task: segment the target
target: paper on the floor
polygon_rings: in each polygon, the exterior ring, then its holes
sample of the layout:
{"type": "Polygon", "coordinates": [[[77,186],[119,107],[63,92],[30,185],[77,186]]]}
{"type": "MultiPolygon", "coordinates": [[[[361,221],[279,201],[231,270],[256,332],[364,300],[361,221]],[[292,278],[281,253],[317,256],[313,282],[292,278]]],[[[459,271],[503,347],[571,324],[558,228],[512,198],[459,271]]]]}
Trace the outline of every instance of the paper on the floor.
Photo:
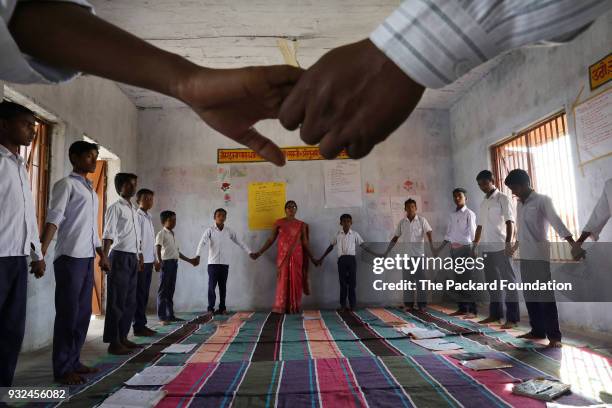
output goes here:
{"type": "Polygon", "coordinates": [[[163,350],[162,349],[161,353],[168,353],[175,354],[188,353],[193,350],[193,348],[197,345],[192,343],[187,343],[189,344],[173,344],[167,347],[163,350]]]}
{"type": "Polygon", "coordinates": [[[403,326],[405,327],[398,328],[398,331],[411,337],[417,339],[425,339],[440,338],[445,336],[445,334],[439,330],[415,327],[409,327],[403,326]]]}
{"type": "Polygon", "coordinates": [[[477,353],[473,353],[467,352],[469,353],[460,353],[450,354],[450,357],[457,360],[464,361],[487,358],[486,357],[486,356],[482,354],[477,353]]]}
{"type": "Polygon", "coordinates": [[[435,338],[433,339],[412,339],[411,341],[420,346],[434,351],[454,350],[463,348],[461,346],[455,343],[447,341],[442,338],[435,338]]]}
{"type": "Polygon", "coordinates": [[[167,384],[175,378],[183,367],[181,366],[150,366],[141,371],[125,382],[126,385],[133,386],[158,386],[167,384]]]}
{"type": "Polygon", "coordinates": [[[487,358],[483,358],[481,359],[477,359],[462,361],[461,364],[471,369],[479,371],[482,370],[496,369],[507,368],[511,368],[513,365],[503,361],[487,358]]]}
{"type": "Polygon", "coordinates": [[[559,396],[564,394],[570,390],[570,385],[556,381],[540,378],[533,379],[530,379],[514,386],[512,390],[513,394],[524,396],[546,401],[551,401],[559,396]]]}
{"type": "Polygon", "coordinates": [[[135,390],[126,388],[122,388],[104,400],[97,408],[151,408],[158,404],[163,399],[167,392],[164,390],[155,390],[151,391],[147,390],[135,390]]]}

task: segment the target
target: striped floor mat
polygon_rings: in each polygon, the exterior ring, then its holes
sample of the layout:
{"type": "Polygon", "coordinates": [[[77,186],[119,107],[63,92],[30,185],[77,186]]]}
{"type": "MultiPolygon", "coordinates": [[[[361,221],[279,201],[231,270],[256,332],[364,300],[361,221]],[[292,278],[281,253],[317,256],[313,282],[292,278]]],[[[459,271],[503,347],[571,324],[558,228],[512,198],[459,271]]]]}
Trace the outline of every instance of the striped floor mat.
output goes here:
{"type": "Polygon", "coordinates": [[[135,373],[150,365],[180,365],[184,368],[171,383],[163,387],[168,395],[156,406],[164,408],[195,407],[455,407],[545,407],[544,402],[511,394],[512,384],[534,377],[556,378],[572,385],[572,393],[557,399],[558,403],[577,406],[593,404],[599,401],[600,392],[612,390],[611,359],[580,347],[565,346],[561,349],[544,349],[539,344],[521,340],[506,332],[450,316],[438,309],[411,313],[392,308],[372,308],[343,313],[314,310],[306,311],[301,315],[281,315],[263,312],[239,312],[226,316],[212,318],[208,315],[197,317],[153,344],[120,366],[107,371],[88,386],[74,390],[75,395],[61,406],[94,407],[135,373]],[[461,345],[466,352],[476,352],[510,362],[513,368],[473,372],[443,352],[432,352],[420,347],[399,334],[394,326],[406,324],[437,329],[447,334],[447,339],[461,345]],[[198,343],[190,354],[161,356],[160,351],[170,343],[198,343]]]}

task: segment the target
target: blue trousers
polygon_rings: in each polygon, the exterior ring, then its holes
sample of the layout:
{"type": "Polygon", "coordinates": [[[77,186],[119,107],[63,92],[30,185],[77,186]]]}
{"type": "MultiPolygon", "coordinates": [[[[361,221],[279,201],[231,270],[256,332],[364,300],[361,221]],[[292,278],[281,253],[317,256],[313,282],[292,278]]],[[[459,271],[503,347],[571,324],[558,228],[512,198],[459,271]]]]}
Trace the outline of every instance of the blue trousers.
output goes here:
{"type": "MultiPolygon", "coordinates": [[[[498,286],[502,279],[516,284],[516,277],[508,257],[503,250],[494,252],[486,252],[484,258],[484,266],[485,278],[487,282],[497,282],[498,286]]],[[[520,321],[520,315],[517,291],[505,291],[499,290],[490,292],[489,316],[496,319],[502,319],[504,316],[504,310],[503,303],[505,299],[506,311],[506,321],[515,323],[520,321]]]]}
{"type": "Polygon", "coordinates": [[[178,265],[178,260],[166,260],[162,261],[160,284],[158,291],[157,302],[157,312],[160,320],[169,320],[174,318],[173,299],[175,288],[178,265]]]}
{"type": "Polygon", "coordinates": [[[348,301],[351,308],[355,308],[356,302],[356,274],[357,268],[356,257],[353,255],[345,255],[339,257],[337,262],[338,266],[339,281],[340,287],[340,303],[341,307],[346,307],[346,301],[348,296],[348,301]]]}
{"type": "MultiPolygon", "coordinates": [[[[554,291],[533,291],[525,290],[523,292],[529,317],[529,321],[531,328],[531,333],[536,336],[559,341],[562,339],[558,318],[558,314],[554,291]]],[[[551,281],[550,262],[541,260],[521,260],[520,264],[521,278],[523,283],[532,283],[538,280],[541,282],[551,281]]]]}
{"type": "Polygon", "coordinates": [[[134,330],[142,329],[147,325],[146,312],[149,296],[149,291],[152,277],[153,263],[145,263],[143,272],[138,272],[137,277],[136,302],[136,307],[133,326],[134,330]]]}
{"type": "Polygon", "coordinates": [[[209,278],[208,287],[208,311],[214,311],[214,307],[216,302],[216,296],[215,291],[217,284],[219,287],[219,311],[226,311],[225,299],[226,301],[226,285],[228,276],[229,266],[221,264],[208,264],[208,271],[209,278]]]}
{"type": "Polygon", "coordinates": [[[136,254],[127,252],[113,250],[110,254],[111,269],[107,275],[107,300],[103,339],[104,343],[117,343],[127,338],[134,317],[136,302],[136,290],[138,267],[138,259],[136,254]]]}
{"type": "Polygon", "coordinates": [[[56,285],[55,292],[55,305],[56,313],[54,326],[53,349],[53,370],[55,378],[59,378],[81,367],[80,358],[80,352],[86,338],[92,311],[92,299],[94,264],[94,258],[75,258],[67,256],[61,256],[54,261],[54,269],[56,285]]]}
{"type": "Polygon", "coordinates": [[[24,335],[25,328],[28,266],[25,255],[14,257],[0,257],[0,387],[11,387],[17,362],[24,335]]]}

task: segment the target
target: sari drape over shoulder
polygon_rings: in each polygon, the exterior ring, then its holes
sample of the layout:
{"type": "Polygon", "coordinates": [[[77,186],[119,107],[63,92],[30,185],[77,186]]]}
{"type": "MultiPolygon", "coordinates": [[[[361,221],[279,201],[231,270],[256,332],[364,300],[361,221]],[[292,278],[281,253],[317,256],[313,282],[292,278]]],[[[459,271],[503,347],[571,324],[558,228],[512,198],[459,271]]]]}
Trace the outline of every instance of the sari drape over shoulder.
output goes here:
{"type": "Polygon", "coordinates": [[[277,284],[273,312],[280,313],[299,313],[301,310],[301,305],[302,293],[306,294],[310,294],[308,276],[308,261],[303,247],[302,236],[302,230],[305,226],[305,223],[299,220],[278,219],[275,223],[275,227],[279,228],[277,245],[278,249],[277,260],[277,284]]]}

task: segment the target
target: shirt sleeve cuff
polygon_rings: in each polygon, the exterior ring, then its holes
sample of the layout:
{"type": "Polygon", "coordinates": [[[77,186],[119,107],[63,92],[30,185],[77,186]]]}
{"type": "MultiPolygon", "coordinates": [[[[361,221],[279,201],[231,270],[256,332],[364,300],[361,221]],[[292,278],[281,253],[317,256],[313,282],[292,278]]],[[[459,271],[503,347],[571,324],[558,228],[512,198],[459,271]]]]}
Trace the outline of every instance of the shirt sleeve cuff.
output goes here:
{"type": "Polygon", "coordinates": [[[47,213],[46,222],[54,225],[58,228],[65,218],[63,212],[58,211],[51,209],[49,209],[47,213]]]}
{"type": "MultiPolygon", "coordinates": [[[[22,52],[14,40],[8,28],[8,23],[0,18],[0,54],[2,57],[0,60],[0,78],[7,81],[15,83],[35,83],[50,84],[62,82],[72,79],[77,76],[80,72],[53,67],[42,62],[22,52]]],[[[85,7],[94,13],[93,7],[87,1],[81,0],[60,0],[63,2],[73,3],[85,7]]]]}
{"type": "Polygon", "coordinates": [[[483,28],[459,6],[453,2],[437,2],[436,6],[423,2],[407,2],[401,4],[370,36],[370,40],[389,58],[393,61],[413,80],[428,88],[440,88],[453,82],[476,66],[481,64],[497,53],[483,28]]]}

